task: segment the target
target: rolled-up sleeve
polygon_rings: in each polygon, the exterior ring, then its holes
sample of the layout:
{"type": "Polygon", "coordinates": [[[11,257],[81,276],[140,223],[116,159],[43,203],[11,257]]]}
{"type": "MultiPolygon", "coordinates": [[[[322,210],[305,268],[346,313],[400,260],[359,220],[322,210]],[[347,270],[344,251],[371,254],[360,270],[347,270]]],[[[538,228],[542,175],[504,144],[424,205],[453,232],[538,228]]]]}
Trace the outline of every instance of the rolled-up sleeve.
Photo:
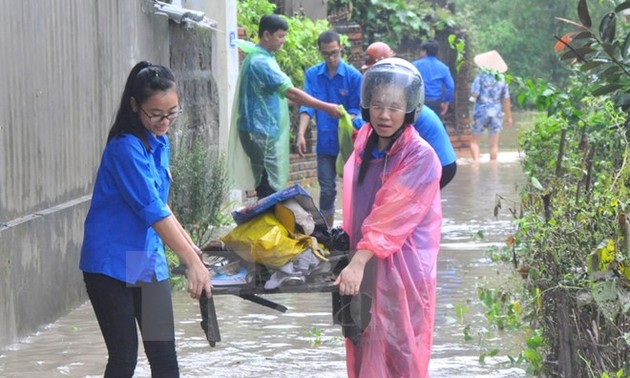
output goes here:
{"type": "Polygon", "coordinates": [[[150,161],[151,157],[140,143],[121,143],[112,151],[111,168],[118,173],[112,175],[116,186],[127,205],[143,220],[147,227],[171,215],[171,212],[160,194],[161,178],[156,172],[155,164],[150,161]]]}

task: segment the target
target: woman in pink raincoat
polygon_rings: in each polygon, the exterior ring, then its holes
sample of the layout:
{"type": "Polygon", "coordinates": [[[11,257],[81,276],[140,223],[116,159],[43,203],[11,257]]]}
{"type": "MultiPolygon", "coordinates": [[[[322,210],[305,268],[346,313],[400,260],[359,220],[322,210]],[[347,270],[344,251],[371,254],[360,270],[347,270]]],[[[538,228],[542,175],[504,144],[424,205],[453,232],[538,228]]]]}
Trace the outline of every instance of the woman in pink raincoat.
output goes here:
{"type": "Polygon", "coordinates": [[[350,316],[359,332],[346,340],[348,377],[408,378],[428,376],[434,319],[437,260],[441,234],[442,215],[439,183],[441,175],[440,161],[431,146],[417,134],[412,125],[424,99],[424,89],[420,74],[409,62],[398,58],[389,58],[380,61],[365,72],[361,95],[362,116],[369,124],[362,127],[356,140],[353,153],[345,166],[343,178],[343,227],[350,237],[350,262],[341,272],[336,280],[341,296],[352,296],[348,304],[350,316]]]}

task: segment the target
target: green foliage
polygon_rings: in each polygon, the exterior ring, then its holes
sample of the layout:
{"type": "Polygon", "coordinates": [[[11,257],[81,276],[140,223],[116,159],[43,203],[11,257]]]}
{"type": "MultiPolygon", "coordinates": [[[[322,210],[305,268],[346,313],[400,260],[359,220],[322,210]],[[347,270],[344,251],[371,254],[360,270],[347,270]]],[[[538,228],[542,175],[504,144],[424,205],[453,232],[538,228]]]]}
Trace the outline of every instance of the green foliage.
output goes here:
{"type": "MultiPolygon", "coordinates": [[[[185,288],[185,280],[184,276],[178,275],[170,275],[169,281],[171,288],[176,290],[180,290],[185,288]]],[[[177,255],[171,250],[168,247],[165,252],[167,263],[168,268],[169,266],[169,271],[178,266],[179,264],[179,259],[177,255]]]]}
{"type": "Polygon", "coordinates": [[[267,0],[238,0],[237,5],[237,24],[241,27],[245,28],[247,39],[257,41],[258,31],[258,26],[261,16],[274,13],[276,6],[275,4],[271,3],[267,0]]]}
{"type": "Polygon", "coordinates": [[[314,325],[309,331],[309,335],[313,337],[314,338],[308,342],[312,346],[320,346],[321,342],[322,330],[317,328],[314,325]]]}
{"type": "Polygon", "coordinates": [[[344,8],[350,11],[350,21],[361,25],[363,29],[363,37],[365,45],[378,40],[393,46],[400,46],[404,41],[413,40],[418,40],[422,37],[434,37],[437,30],[442,30],[447,27],[454,27],[458,22],[453,14],[446,8],[435,7],[432,1],[422,0],[373,0],[369,1],[359,0],[329,0],[329,12],[334,12],[344,8]]]}
{"type": "Polygon", "coordinates": [[[448,36],[448,41],[451,48],[455,50],[457,54],[456,65],[456,71],[459,72],[462,66],[465,62],[465,40],[462,39],[453,34],[448,36]]]}
{"type": "Polygon", "coordinates": [[[586,0],[580,0],[578,4],[578,14],[579,22],[564,18],[557,19],[569,25],[574,29],[560,37],[554,36],[558,41],[555,49],[560,55],[561,60],[570,64],[581,71],[588,74],[586,84],[594,96],[611,95],[615,100],[615,105],[619,106],[626,110],[630,110],[630,68],[630,28],[626,23],[618,24],[617,19],[624,20],[625,16],[621,12],[630,8],[630,1],[624,1],[616,7],[614,11],[606,13],[602,18],[597,29],[592,24],[592,17],[586,0]]]}
{"type": "MultiPolygon", "coordinates": [[[[309,18],[301,16],[289,17],[281,15],[288,22],[289,30],[283,48],[275,54],[276,59],[282,70],[289,76],[296,87],[302,88],[304,83],[304,73],[306,69],[322,60],[318,50],[317,41],[318,35],[331,28],[329,23],[325,20],[314,21],[309,18]]],[[[238,25],[246,29],[247,38],[255,42],[258,42],[258,25],[262,15],[273,13],[277,6],[266,0],[239,0],[237,4],[238,8],[238,15],[237,19],[238,25]]],[[[340,36],[342,46],[347,44],[347,36],[340,36]]]]}
{"type": "Polygon", "coordinates": [[[525,366],[528,376],[541,376],[544,371],[544,359],[543,354],[544,344],[540,329],[529,330],[529,335],[526,340],[524,350],[520,352],[516,358],[509,356],[508,357],[512,365],[517,366],[525,366]]]}
{"type": "Polygon", "coordinates": [[[195,138],[189,142],[182,132],[177,139],[171,165],[173,180],[171,188],[171,208],[197,245],[204,245],[210,238],[212,227],[225,225],[228,220],[223,211],[230,188],[226,167],[225,157],[220,152],[211,152],[206,142],[199,137],[195,138]]]}
{"type": "MultiPolygon", "coordinates": [[[[494,344],[498,334],[504,334],[508,332],[515,335],[509,339],[515,342],[514,346],[522,348],[516,357],[507,354],[507,359],[511,365],[523,368],[531,375],[539,375],[543,367],[543,356],[544,344],[540,330],[531,328],[527,321],[529,314],[525,313],[521,305],[521,296],[528,297],[526,293],[515,295],[518,286],[512,285],[518,281],[509,278],[502,289],[489,289],[482,286],[478,287],[478,303],[482,308],[486,323],[475,321],[475,325],[465,323],[465,317],[470,311],[470,305],[455,304],[456,319],[464,325],[462,332],[465,343],[476,343],[479,354],[478,360],[480,364],[486,364],[488,358],[493,358],[501,355],[501,349],[494,344]]],[[[503,344],[502,347],[511,347],[503,344]]],[[[505,336],[500,339],[506,340],[505,336]]]]}
{"type": "MultiPolygon", "coordinates": [[[[302,88],[304,84],[304,73],[306,69],[315,64],[322,61],[317,44],[317,38],[323,32],[330,29],[329,23],[324,20],[318,20],[315,22],[306,17],[299,16],[286,19],[289,25],[289,32],[287,36],[286,41],[282,49],[276,53],[276,58],[281,68],[292,80],[295,87],[302,88]]],[[[342,45],[348,37],[342,36],[342,45]]]]}
{"type": "Polygon", "coordinates": [[[610,375],[607,373],[606,372],[602,373],[601,377],[604,378],[612,378],[614,377],[619,378],[626,377],[626,375],[624,375],[624,371],[625,370],[621,369],[619,370],[611,375],[610,375]]]}
{"type": "MultiPolygon", "coordinates": [[[[517,0],[507,1],[485,0],[455,0],[457,18],[462,20],[463,26],[467,31],[468,41],[473,55],[484,51],[495,50],[499,51],[507,63],[512,74],[521,77],[539,78],[555,85],[563,85],[572,72],[559,61],[553,49],[555,41],[553,35],[563,35],[567,27],[552,17],[565,17],[570,18],[575,14],[577,0],[517,0]]],[[[593,14],[605,14],[603,2],[594,0],[590,2],[593,14]]]]}
{"type": "Polygon", "coordinates": [[[522,323],[520,318],[521,314],[520,302],[512,298],[512,294],[508,291],[499,290],[493,289],[479,288],[478,293],[480,302],[486,310],[485,315],[491,324],[497,327],[498,330],[514,330],[521,327],[522,323]]]}
{"type": "MultiPolygon", "coordinates": [[[[563,60],[571,63],[572,74],[566,87],[561,89],[542,80],[514,80],[522,89],[518,102],[532,105],[547,112],[537,120],[534,127],[519,136],[519,143],[525,154],[523,168],[531,183],[521,193],[522,216],[516,221],[517,231],[514,236],[518,263],[529,272],[525,287],[530,293],[530,314],[532,323],[539,327],[549,357],[558,356],[563,349],[571,348],[570,355],[564,354],[564,366],[573,366],[572,376],[605,376],[611,371],[627,371],[630,352],[624,336],[630,332],[627,316],[630,306],[627,300],[630,275],[627,216],[628,209],[628,186],[630,179],[627,116],[620,108],[628,108],[623,99],[630,87],[630,77],[624,67],[627,63],[621,49],[628,37],[617,32],[628,29],[610,21],[615,19],[614,12],[608,13],[597,29],[593,29],[591,15],[584,0],[577,2],[579,21],[559,20],[579,30],[558,38],[557,48],[563,60]],[[585,339],[574,346],[566,345],[566,333],[587,334],[594,329],[598,330],[597,340],[585,339]],[[599,345],[611,346],[603,349],[599,345]]],[[[551,369],[549,375],[562,375],[568,373],[551,369]]],[[[630,7],[630,1],[626,1],[617,7],[630,7]]]]}
{"type": "Polygon", "coordinates": [[[326,338],[323,333],[322,329],[312,326],[308,333],[311,338],[309,341],[309,345],[312,347],[318,347],[325,344],[338,345],[343,345],[343,338],[339,337],[326,338]]]}
{"type": "MultiPolygon", "coordinates": [[[[171,161],[171,171],[173,178],[170,194],[170,207],[182,225],[190,235],[194,243],[200,246],[206,243],[210,238],[213,227],[225,225],[231,222],[231,218],[227,217],[223,211],[230,188],[226,168],[225,158],[222,154],[210,151],[208,145],[199,135],[186,133],[181,131],[174,131],[175,138],[172,145],[174,150],[171,161]]],[[[167,248],[166,254],[169,271],[180,264],[179,258],[173,251],[167,248]]],[[[171,287],[179,289],[184,287],[184,276],[170,276],[171,287]]]]}

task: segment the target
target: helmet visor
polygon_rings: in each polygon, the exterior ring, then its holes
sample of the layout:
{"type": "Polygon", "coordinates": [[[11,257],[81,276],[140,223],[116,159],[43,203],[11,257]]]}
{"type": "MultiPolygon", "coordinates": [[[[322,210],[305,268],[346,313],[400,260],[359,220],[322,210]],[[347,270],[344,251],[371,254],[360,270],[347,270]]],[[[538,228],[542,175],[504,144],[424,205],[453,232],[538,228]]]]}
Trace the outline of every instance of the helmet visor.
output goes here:
{"type": "Polygon", "coordinates": [[[364,75],[361,93],[361,107],[365,109],[375,106],[382,107],[386,107],[392,110],[402,111],[405,113],[410,113],[415,111],[424,103],[424,88],[421,77],[417,70],[409,62],[403,61],[408,64],[394,64],[387,62],[397,58],[392,58],[380,61],[376,64],[368,69],[364,75]]]}

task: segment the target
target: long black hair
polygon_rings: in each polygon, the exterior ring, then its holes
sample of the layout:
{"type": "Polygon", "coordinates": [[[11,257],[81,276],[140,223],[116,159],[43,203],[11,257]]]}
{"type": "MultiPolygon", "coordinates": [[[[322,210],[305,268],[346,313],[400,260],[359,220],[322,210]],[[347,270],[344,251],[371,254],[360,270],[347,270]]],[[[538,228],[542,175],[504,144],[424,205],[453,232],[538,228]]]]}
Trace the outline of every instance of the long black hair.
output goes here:
{"type": "Polygon", "coordinates": [[[131,98],[134,98],[137,106],[141,106],[152,96],[156,93],[169,90],[176,87],[175,79],[172,72],[169,68],[159,65],[153,65],[146,61],[141,61],[133,67],[127,79],[117,114],[108,135],[107,142],[114,138],[126,133],[135,135],[142,141],[149,152],[150,150],[144,127],[143,128],[138,111],[134,112],[131,106],[131,98]]]}

